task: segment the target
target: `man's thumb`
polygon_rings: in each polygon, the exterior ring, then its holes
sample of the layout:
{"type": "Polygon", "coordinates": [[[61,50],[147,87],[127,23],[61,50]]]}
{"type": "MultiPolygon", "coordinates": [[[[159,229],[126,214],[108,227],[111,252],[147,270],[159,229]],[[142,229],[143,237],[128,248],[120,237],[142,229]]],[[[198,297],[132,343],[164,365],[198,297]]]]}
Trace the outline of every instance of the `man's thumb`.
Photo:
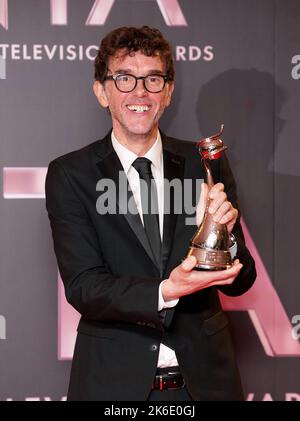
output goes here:
{"type": "Polygon", "coordinates": [[[197,262],[197,260],[195,256],[189,256],[182,262],[181,266],[183,270],[187,272],[193,269],[197,262]]]}

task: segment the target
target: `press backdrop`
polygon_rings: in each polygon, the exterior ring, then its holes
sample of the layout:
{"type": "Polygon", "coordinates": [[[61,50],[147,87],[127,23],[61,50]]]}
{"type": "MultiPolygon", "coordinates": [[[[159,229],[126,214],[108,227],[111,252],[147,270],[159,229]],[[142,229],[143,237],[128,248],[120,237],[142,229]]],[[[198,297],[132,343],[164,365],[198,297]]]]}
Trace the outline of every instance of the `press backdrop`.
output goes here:
{"type": "Polygon", "coordinates": [[[299,222],[300,208],[299,122],[300,88],[300,2],[296,0],[71,0],[0,0],[0,173],[2,189],[0,206],[0,400],[62,400],[66,395],[77,315],[66,306],[59,289],[59,282],[44,198],[44,179],[47,166],[51,159],[101,138],[110,127],[109,116],[98,105],[91,89],[93,81],[93,60],[102,37],[113,28],[125,25],[140,26],[145,24],[159,28],[171,42],[176,60],[176,87],[173,103],[162,119],[161,126],[169,135],[193,141],[217,132],[221,123],[225,124],[224,141],[228,146],[228,154],[237,182],[247,242],[257,262],[258,279],[254,288],[242,298],[223,299],[224,308],[229,311],[245,392],[249,400],[300,400],[300,346],[299,222]]]}

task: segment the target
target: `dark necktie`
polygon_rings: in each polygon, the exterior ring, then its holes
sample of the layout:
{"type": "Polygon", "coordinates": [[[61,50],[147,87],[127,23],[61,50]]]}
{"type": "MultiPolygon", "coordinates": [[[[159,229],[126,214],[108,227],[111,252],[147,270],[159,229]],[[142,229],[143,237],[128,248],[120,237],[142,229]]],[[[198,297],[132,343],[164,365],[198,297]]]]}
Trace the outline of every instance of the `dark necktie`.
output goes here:
{"type": "Polygon", "coordinates": [[[161,250],[161,240],[159,228],[158,199],[156,186],[151,169],[151,160],[142,157],[135,160],[132,165],[138,172],[141,180],[145,180],[145,183],[141,183],[140,187],[144,227],[152,252],[153,256],[158,268],[160,268],[161,250]]]}

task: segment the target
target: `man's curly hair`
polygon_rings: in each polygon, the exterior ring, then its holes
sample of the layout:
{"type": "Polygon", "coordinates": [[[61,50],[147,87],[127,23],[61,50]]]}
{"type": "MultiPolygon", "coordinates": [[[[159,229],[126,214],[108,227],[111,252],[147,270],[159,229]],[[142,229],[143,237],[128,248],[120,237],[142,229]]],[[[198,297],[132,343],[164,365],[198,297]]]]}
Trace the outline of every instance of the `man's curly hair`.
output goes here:
{"type": "Polygon", "coordinates": [[[170,81],[174,80],[175,71],[171,45],[169,43],[158,29],[157,29],[144,26],[140,28],[134,27],[121,27],[112,31],[105,36],[102,41],[95,60],[95,79],[102,83],[103,83],[107,75],[108,69],[109,59],[115,55],[117,51],[122,51],[126,56],[138,51],[147,56],[159,56],[164,64],[165,68],[165,73],[170,81]]]}

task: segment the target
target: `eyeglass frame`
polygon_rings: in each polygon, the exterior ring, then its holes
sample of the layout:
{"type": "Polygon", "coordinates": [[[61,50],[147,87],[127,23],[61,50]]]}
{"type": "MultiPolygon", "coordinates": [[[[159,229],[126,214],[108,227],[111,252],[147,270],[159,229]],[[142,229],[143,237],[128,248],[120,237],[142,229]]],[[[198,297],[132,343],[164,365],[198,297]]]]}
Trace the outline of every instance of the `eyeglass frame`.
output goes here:
{"type": "Polygon", "coordinates": [[[165,86],[170,80],[168,76],[161,74],[157,74],[153,73],[146,76],[137,76],[127,73],[118,73],[113,75],[109,75],[104,78],[104,81],[111,80],[113,80],[116,88],[117,88],[117,90],[123,93],[129,93],[135,90],[136,86],[137,86],[138,80],[143,80],[143,85],[145,90],[150,93],[158,93],[162,92],[165,86]],[[158,76],[163,78],[164,82],[164,84],[161,90],[153,92],[146,88],[145,79],[152,76],[158,76]],[[118,76],[130,76],[134,78],[135,80],[135,84],[133,88],[129,91],[121,91],[117,85],[117,80],[116,80],[118,76]]]}

